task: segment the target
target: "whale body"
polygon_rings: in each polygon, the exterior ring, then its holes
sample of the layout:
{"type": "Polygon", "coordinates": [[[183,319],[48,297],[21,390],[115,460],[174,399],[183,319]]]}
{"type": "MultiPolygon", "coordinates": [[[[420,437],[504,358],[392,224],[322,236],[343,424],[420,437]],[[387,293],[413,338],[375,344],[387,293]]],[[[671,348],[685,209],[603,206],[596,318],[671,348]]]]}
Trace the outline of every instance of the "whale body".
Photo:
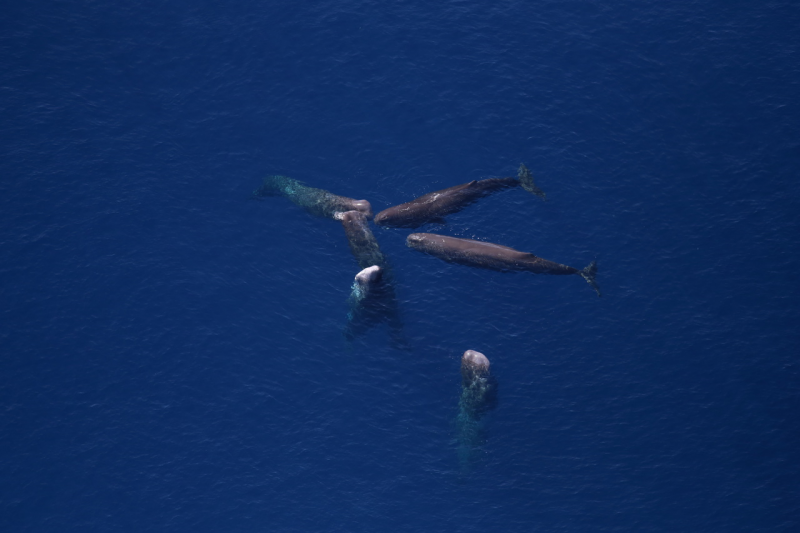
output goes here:
{"type": "Polygon", "coordinates": [[[459,460],[463,471],[468,471],[470,465],[480,449],[485,439],[485,429],[482,419],[489,411],[497,406],[497,385],[490,373],[490,363],[488,359],[483,353],[468,349],[461,357],[462,390],[459,402],[459,410],[455,422],[455,427],[457,435],[459,460]]]}
{"type": "Polygon", "coordinates": [[[491,178],[459,185],[426,194],[409,202],[388,208],[377,214],[375,218],[375,223],[381,226],[415,228],[434,221],[441,222],[445,216],[456,213],[477,200],[492,193],[510,188],[521,187],[535,195],[545,198],[545,194],[533,183],[532,173],[522,164],[517,178],[491,178]]]}
{"type": "Polygon", "coordinates": [[[357,261],[360,268],[364,269],[373,265],[377,265],[384,271],[384,275],[391,275],[389,264],[369,226],[368,219],[364,213],[352,210],[340,214],[339,218],[346,235],[351,252],[357,261]]]}
{"type": "Polygon", "coordinates": [[[336,195],[324,190],[307,186],[295,179],[289,177],[276,175],[266,177],[262,185],[251,196],[256,199],[262,198],[267,196],[282,195],[311,214],[317,216],[339,220],[344,212],[355,210],[363,214],[370,220],[373,216],[371,205],[367,200],[357,200],[350,198],[336,195]]]}
{"type": "Polygon", "coordinates": [[[409,247],[434,256],[446,261],[475,267],[501,271],[526,271],[538,274],[565,275],[579,275],[585,279],[600,296],[600,290],[595,280],[597,269],[595,261],[582,270],[538,257],[530,253],[522,252],[509,247],[486,242],[452,237],[428,233],[413,233],[408,236],[406,242],[409,247]]]}
{"type": "Polygon", "coordinates": [[[461,410],[473,419],[478,419],[487,411],[494,408],[496,403],[496,384],[490,374],[490,363],[488,359],[483,353],[472,350],[466,350],[462,356],[461,365],[462,383],[461,410]]]}
{"type": "Polygon", "coordinates": [[[388,323],[392,342],[395,347],[406,349],[407,345],[394,286],[394,278],[390,264],[381,250],[371,230],[366,215],[357,211],[347,211],[339,216],[353,256],[362,270],[356,275],[348,302],[349,310],[344,333],[346,340],[351,341],[382,322],[388,323]]]}

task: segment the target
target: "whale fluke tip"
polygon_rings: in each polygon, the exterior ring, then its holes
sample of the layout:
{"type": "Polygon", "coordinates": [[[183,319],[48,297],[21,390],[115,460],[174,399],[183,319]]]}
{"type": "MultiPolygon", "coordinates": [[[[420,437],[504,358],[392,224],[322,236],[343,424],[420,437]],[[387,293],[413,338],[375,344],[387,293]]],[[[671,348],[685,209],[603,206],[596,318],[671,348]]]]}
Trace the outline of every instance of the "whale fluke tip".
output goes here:
{"type": "Polygon", "coordinates": [[[582,276],[597,293],[598,297],[601,297],[602,295],[598,285],[596,282],[597,264],[596,260],[593,261],[586,267],[580,272],[581,278],[582,276]]]}
{"type": "Polygon", "coordinates": [[[527,191],[541,198],[546,202],[546,193],[536,186],[531,172],[525,165],[521,163],[518,172],[518,178],[522,187],[527,191]]]}

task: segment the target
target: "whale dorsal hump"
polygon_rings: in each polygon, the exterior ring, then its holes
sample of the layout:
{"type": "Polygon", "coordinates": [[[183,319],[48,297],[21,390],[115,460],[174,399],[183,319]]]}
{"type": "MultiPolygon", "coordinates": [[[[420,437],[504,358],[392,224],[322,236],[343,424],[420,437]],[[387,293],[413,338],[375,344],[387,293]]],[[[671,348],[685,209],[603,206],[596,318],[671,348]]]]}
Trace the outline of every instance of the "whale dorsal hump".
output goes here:
{"type": "Polygon", "coordinates": [[[522,259],[531,260],[539,260],[540,258],[531,253],[525,252],[519,252],[522,254],[520,258],[522,259]]]}

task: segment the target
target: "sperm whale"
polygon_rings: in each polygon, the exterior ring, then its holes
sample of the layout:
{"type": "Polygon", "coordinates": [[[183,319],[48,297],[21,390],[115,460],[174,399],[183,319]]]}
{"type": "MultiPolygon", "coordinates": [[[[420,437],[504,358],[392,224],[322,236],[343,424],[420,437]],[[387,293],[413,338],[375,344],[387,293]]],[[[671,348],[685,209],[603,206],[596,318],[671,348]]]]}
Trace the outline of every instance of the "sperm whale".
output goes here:
{"type": "Polygon", "coordinates": [[[428,233],[413,233],[407,237],[407,246],[450,262],[481,268],[503,271],[526,271],[538,274],[565,275],[578,274],[601,296],[600,290],[595,280],[597,269],[595,261],[582,270],[538,257],[530,253],[522,252],[509,247],[486,242],[452,237],[428,233]]]}
{"type": "Polygon", "coordinates": [[[388,208],[377,214],[375,218],[375,223],[382,226],[395,227],[415,228],[434,221],[442,221],[445,216],[458,212],[478,199],[498,191],[521,186],[527,191],[544,199],[546,194],[534,184],[532,173],[525,166],[521,164],[517,178],[491,178],[459,185],[426,194],[409,202],[388,208]]]}
{"type": "Polygon", "coordinates": [[[350,198],[336,195],[328,191],[307,186],[294,178],[276,175],[267,177],[259,188],[253,192],[252,198],[259,199],[267,196],[282,195],[304,209],[312,215],[340,220],[343,213],[350,211],[357,211],[363,214],[370,220],[373,216],[371,205],[367,200],[357,200],[350,198]]]}

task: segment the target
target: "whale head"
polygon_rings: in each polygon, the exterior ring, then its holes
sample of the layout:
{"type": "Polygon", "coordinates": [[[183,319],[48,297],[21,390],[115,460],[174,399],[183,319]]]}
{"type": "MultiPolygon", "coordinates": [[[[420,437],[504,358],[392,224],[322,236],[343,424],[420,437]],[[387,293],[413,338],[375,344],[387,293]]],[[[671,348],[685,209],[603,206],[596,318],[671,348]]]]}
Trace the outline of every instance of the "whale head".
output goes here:
{"type": "Polygon", "coordinates": [[[366,223],[367,217],[363,212],[356,210],[351,210],[341,213],[337,213],[336,218],[341,221],[345,224],[366,223]]]}
{"type": "Polygon", "coordinates": [[[375,217],[375,223],[382,226],[391,227],[403,227],[414,228],[423,224],[419,216],[414,213],[409,211],[404,203],[399,206],[390,207],[378,213],[375,217]]]}
{"type": "Polygon", "coordinates": [[[462,376],[465,382],[474,382],[476,379],[488,377],[490,369],[490,364],[488,358],[482,353],[472,350],[466,350],[462,357],[461,370],[462,376]]]}
{"type": "Polygon", "coordinates": [[[406,242],[407,246],[411,248],[418,249],[424,244],[425,240],[425,235],[420,233],[412,233],[407,237],[406,242]]]}
{"type": "Polygon", "coordinates": [[[386,212],[387,211],[382,211],[376,215],[374,219],[374,222],[379,225],[384,225],[388,216],[386,212]]]}
{"type": "Polygon", "coordinates": [[[362,286],[368,286],[378,282],[381,278],[382,272],[381,268],[377,265],[373,265],[360,271],[355,277],[355,281],[362,286]]]}
{"type": "Polygon", "coordinates": [[[484,372],[489,373],[490,363],[487,357],[480,352],[472,350],[466,350],[462,357],[462,364],[484,372]]]}
{"type": "Polygon", "coordinates": [[[352,205],[352,210],[358,211],[362,213],[369,219],[373,219],[373,213],[370,202],[366,200],[353,200],[352,205]]]}

